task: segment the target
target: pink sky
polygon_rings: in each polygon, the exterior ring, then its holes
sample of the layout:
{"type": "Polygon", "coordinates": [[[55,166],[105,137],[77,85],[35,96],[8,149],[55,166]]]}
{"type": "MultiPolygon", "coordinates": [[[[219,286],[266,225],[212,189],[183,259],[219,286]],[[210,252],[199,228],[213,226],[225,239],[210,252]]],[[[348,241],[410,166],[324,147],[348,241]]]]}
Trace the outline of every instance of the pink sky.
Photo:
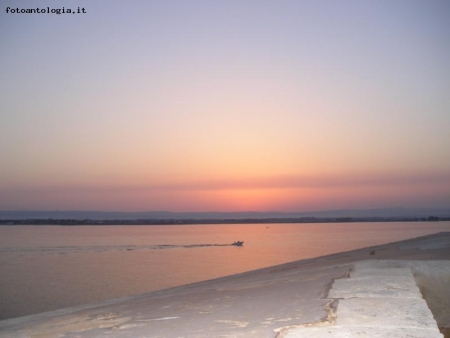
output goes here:
{"type": "MultiPolygon", "coordinates": [[[[87,15],[51,16],[0,14],[0,46],[2,53],[0,88],[0,210],[108,210],[129,211],[152,210],[187,211],[301,211],[343,208],[410,207],[450,207],[450,66],[450,4],[440,1],[359,2],[281,1],[275,8],[272,2],[197,2],[193,7],[183,1],[172,6],[164,2],[136,1],[125,10],[120,2],[108,2],[108,12],[98,3],[86,4],[87,15]]],[[[41,6],[55,6],[53,2],[44,0],[41,6]]]]}

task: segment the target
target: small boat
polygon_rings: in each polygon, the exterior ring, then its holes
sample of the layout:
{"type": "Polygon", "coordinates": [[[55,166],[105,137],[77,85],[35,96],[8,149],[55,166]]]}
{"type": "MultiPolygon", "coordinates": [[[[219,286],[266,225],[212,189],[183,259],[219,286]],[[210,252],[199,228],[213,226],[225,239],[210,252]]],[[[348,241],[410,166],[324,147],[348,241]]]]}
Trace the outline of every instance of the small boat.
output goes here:
{"type": "Polygon", "coordinates": [[[242,246],[244,242],[242,241],[236,241],[231,244],[234,246],[242,246]]]}

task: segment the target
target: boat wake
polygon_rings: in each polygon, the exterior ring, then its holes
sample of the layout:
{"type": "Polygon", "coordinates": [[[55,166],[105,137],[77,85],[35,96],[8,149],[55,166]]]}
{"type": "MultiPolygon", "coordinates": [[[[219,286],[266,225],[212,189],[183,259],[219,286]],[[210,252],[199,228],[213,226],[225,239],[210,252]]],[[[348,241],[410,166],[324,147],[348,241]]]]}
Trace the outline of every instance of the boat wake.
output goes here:
{"type": "Polygon", "coordinates": [[[6,253],[23,254],[61,254],[84,253],[106,252],[115,251],[125,251],[148,250],[180,249],[204,248],[207,247],[221,247],[232,246],[235,244],[188,244],[184,245],[174,244],[163,244],[161,245],[129,245],[107,246],[68,246],[46,247],[4,248],[0,248],[0,254],[6,253]]]}

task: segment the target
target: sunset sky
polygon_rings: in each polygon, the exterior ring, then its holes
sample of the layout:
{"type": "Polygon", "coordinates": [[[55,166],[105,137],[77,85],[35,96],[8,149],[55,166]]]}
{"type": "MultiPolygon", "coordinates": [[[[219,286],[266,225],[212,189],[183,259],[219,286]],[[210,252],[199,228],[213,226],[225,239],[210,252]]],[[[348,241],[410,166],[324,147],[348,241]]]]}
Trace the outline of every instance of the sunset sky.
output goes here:
{"type": "Polygon", "coordinates": [[[450,207],[450,2],[441,0],[369,1],[210,1],[105,1],[25,1],[3,0],[0,17],[0,210],[209,211],[307,211],[348,208],[409,207],[450,207]],[[15,8],[85,8],[87,14],[6,14],[6,7],[15,8]]]}

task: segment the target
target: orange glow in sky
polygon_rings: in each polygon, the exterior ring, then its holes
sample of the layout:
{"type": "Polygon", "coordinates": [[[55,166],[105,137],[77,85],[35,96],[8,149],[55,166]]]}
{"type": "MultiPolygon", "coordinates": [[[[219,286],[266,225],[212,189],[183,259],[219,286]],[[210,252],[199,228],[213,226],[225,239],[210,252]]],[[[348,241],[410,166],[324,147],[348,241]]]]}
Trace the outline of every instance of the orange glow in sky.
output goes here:
{"type": "Polygon", "coordinates": [[[235,211],[304,211],[345,208],[416,207],[450,208],[450,116],[449,111],[450,61],[450,4],[442,1],[400,1],[393,5],[382,2],[320,2],[314,1],[274,2],[200,2],[195,7],[180,1],[175,7],[165,2],[142,2],[125,11],[113,0],[107,13],[96,3],[89,4],[91,14],[63,21],[55,16],[27,16],[1,14],[0,45],[2,52],[0,87],[0,210],[235,211]]]}

